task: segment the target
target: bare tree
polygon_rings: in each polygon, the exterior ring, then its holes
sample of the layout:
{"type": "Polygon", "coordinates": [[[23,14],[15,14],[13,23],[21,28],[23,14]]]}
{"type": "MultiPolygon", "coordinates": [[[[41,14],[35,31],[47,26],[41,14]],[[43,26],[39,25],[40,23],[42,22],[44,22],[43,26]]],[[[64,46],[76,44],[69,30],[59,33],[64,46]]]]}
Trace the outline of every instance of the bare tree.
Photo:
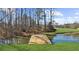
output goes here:
{"type": "Polygon", "coordinates": [[[46,19],[45,8],[44,9],[44,31],[46,31],[46,19]]]}
{"type": "Polygon", "coordinates": [[[36,12],[37,18],[37,25],[39,29],[40,24],[39,21],[40,23],[40,18],[41,14],[43,11],[43,9],[41,8],[36,8],[36,12]]]}
{"type": "Polygon", "coordinates": [[[52,14],[53,16],[52,12],[52,8],[50,8],[50,22],[52,22],[52,14]]]}

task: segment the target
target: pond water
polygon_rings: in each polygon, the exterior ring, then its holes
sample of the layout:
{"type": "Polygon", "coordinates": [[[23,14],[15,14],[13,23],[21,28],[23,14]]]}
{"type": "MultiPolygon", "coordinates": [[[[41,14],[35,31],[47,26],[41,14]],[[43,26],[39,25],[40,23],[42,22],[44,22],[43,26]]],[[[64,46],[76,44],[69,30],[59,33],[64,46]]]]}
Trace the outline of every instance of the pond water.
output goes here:
{"type": "Polygon", "coordinates": [[[52,38],[52,42],[55,43],[68,42],[79,42],[79,37],[77,36],[69,36],[62,34],[55,34],[57,35],[52,38]]]}
{"type": "Polygon", "coordinates": [[[0,44],[27,44],[29,40],[28,38],[11,38],[7,39],[3,38],[0,38],[0,44]]]}
{"type": "MultiPolygon", "coordinates": [[[[51,42],[53,43],[57,43],[68,42],[79,42],[79,37],[77,36],[69,36],[62,34],[57,34],[52,38],[51,42]]],[[[0,44],[27,44],[29,42],[29,38],[16,38],[6,39],[0,38],[0,44]]]]}

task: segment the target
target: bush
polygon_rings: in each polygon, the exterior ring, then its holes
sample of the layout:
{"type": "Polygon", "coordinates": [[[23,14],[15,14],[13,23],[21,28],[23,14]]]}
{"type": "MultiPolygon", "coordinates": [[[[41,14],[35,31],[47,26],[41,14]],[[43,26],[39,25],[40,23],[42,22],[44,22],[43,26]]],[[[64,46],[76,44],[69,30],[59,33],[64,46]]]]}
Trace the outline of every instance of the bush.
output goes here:
{"type": "Polygon", "coordinates": [[[51,31],[55,32],[56,30],[52,24],[52,22],[49,22],[48,26],[47,27],[47,32],[53,32],[51,31]]]}

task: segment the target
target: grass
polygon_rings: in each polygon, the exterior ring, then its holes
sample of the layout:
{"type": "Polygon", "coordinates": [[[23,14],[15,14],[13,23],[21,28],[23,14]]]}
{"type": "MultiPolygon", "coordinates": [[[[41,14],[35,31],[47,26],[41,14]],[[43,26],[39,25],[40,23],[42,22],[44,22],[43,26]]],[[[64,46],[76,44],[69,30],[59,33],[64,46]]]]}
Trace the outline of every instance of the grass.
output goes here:
{"type": "Polygon", "coordinates": [[[79,43],[70,42],[66,42],[64,43],[60,43],[52,45],[51,44],[43,45],[30,45],[26,44],[12,45],[0,45],[0,51],[79,51],[79,43]]]}
{"type": "Polygon", "coordinates": [[[47,32],[43,34],[55,35],[56,33],[60,34],[73,32],[79,32],[79,29],[75,29],[67,28],[57,28],[56,32],[47,32]]]}
{"type": "Polygon", "coordinates": [[[75,29],[67,28],[58,28],[56,32],[56,33],[60,33],[60,34],[73,32],[79,32],[79,29],[75,29]]]}

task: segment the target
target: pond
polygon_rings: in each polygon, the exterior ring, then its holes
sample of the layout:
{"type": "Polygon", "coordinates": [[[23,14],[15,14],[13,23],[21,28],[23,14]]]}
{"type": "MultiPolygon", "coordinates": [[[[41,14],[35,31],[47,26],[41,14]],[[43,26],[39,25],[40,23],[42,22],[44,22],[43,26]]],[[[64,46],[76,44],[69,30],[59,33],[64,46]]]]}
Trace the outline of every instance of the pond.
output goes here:
{"type": "Polygon", "coordinates": [[[62,34],[56,34],[52,39],[53,44],[54,43],[58,43],[67,42],[79,42],[79,37],[77,36],[69,36],[62,34]]]}
{"type": "MultiPolygon", "coordinates": [[[[57,43],[68,42],[79,42],[79,37],[77,36],[70,36],[62,34],[57,34],[52,38],[51,42],[53,43],[57,43]]],[[[23,38],[19,37],[21,38],[16,38],[6,39],[0,38],[0,44],[27,44],[29,42],[29,38],[27,37],[21,37],[23,38]]]]}
{"type": "Polygon", "coordinates": [[[29,38],[27,37],[23,38],[10,38],[6,39],[4,38],[0,38],[0,44],[27,44],[29,42],[29,38]]]}

